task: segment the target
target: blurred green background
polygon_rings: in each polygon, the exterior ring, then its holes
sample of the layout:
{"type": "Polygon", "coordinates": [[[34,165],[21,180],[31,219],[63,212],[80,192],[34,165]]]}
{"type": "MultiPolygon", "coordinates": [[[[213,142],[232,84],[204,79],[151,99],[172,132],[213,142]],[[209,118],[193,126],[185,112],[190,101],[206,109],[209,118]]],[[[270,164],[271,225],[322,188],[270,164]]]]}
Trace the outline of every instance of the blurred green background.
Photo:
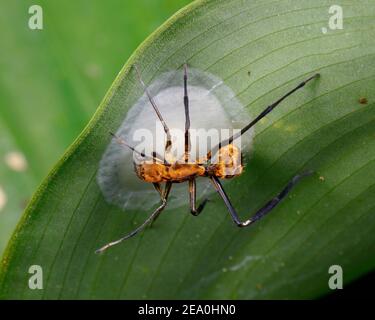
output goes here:
{"type": "Polygon", "coordinates": [[[74,0],[34,1],[14,0],[0,0],[0,37],[1,41],[0,58],[0,257],[3,252],[6,244],[33,192],[55,163],[86,125],[122,66],[137,46],[164,21],[175,12],[190,2],[189,0],[74,0]],[[28,29],[29,7],[35,3],[43,8],[43,30],[32,30],[28,29]]]}

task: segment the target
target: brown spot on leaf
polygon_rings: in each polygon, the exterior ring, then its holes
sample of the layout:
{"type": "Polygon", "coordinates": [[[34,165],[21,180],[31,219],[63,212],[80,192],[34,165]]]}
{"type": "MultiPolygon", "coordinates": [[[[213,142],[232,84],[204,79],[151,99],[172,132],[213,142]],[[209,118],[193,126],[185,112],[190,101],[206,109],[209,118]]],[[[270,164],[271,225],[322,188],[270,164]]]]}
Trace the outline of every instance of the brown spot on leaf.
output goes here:
{"type": "Polygon", "coordinates": [[[358,102],[361,104],[366,105],[368,103],[368,99],[364,97],[360,97],[362,98],[359,98],[358,102]]]}

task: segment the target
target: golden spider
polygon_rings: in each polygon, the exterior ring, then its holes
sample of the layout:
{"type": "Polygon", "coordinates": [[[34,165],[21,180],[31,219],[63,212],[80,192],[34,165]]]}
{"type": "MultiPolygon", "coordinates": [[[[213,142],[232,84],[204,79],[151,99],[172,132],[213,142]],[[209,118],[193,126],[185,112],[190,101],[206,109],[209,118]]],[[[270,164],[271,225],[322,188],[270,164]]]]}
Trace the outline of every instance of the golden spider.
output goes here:
{"type": "Polygon", "coordinates": [[[243,172],[242,157],[241,151],[232,142],[244,134],[285,99],[299,89],[303,87],[312,79],[319,77],[318,72],[299,84],[265,109],[253,120],[238,132],[213,147],[204,158],[196,161],[191,161],[189,155],[191,146],[189,133],[190,125],[189,108],[187,64],[184,64],[183,72],[184,82],[184,93],[183,97],[185,116],[184,155],[182,159],[176,159],[170,151],[172,144],[170,131],[147,87],[141,77],[139,70],[135,67],[139,80],[158,118],[163,126],[166,135],[165,156],[161,157],[154,151],[151,156],[138,151],[116,135],[112,134],[118,143],[130,149],[141,156],[143,160],[134,164],[136,175],[142,180],[152,184],[160,195],[161,203],[147,219],[137,228],[123,237],[107,244],[95,252],[100,253],[112,246],[132,237],[156,220],[166,205],[173,183],[189,182],[190,210],[192,214],[196,216],[201,212],[209,199],[204,199],[197,207],[196,200],[196,177],[207,177],[223,200],[235,224],[240,227],[246,227],[259,220],[272,210],[289,192],[298,182],[302,178],[313,172],[304,172],[293,177],[281,192],[269,201],[247,220],[242,222],[222,186],[220,179],[227,179],[239,176],[243,172]],[[217,154],[219,160],[213,164],[210,160],[217,154]],[[166,184],[164,189],[162,183],[166,184]]]}

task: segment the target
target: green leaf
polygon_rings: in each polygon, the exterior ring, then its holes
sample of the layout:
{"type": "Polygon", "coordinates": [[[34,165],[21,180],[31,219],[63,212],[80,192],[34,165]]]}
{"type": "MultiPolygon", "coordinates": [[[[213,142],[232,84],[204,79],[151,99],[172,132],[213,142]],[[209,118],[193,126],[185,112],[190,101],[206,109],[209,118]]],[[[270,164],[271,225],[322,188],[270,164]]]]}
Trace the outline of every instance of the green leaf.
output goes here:
{"type": "Polygon", "coordinates": [[[78,1],[37,1],[43,10],[44,24],[43,30],[32,30],[28,29],[29,8],[35,1],[2,1],[0,13],[0,34],[2,51],[0,57],[0,188],[6,196],[6,203],[0,206],[0,255],[1,255],[32,193],[76,136],[81,132],[124,62],[141,41],[176,10],[189,2],[188,0],[163,1],[153,2],[148,0],[130,1],[109,0],[91,5],[89,0],[78,1]],[[25,158],[26,163],[22,170],[14,170],[3,160],[14,153],[25,158]]]}
{"type": "Polygon", "coordinates": [[[337,264],[343,268],[345,284],[374,268],[375,209],[375,107],[375,7],[371,1],[336,1],[343,8],[344,18],[343,29],[332,30],[328,27],[330,1],[226,1],[198,1],[172,17],[137,50],[119,74],[90,123],[37,191],[9,245],[2,264],[0,283],[2,298],[273,298],[313,298],[328,293],[329,267],[337,264]],[[215,194],[202,215],[196,218],[188,214],[188,204],[165,212],[154,227],[99,256],[93,253],[100,246],[130,231],[151,213],[145,210],[121,210],[106,203],[96,182],[99,161],[110,140],[108,133],[118,128],[129,109],[142,94],[131,66],[137,63],[147,84],[164,71],[180,69],[184,61],[196,68],[210,72],[224,80],[253,117],[300,81],[317,72],[321,73],[321,78],[290,97],[255,128],[254,146],[244,174],[226,184],[226,190],[243,218],[247,217],[279,191],[293,175],[307,168],[314,169],[317,173],[299,184],[287,199],[269,215],[250,228],[239,229],[233,225],[221,200],[215,194]],[[44,272],[44,290],[30,290],[27,285],[29,265],[41,265],[44,272]],[[328,28],[328,33],[321,32],[323,27],[328,28]]]}

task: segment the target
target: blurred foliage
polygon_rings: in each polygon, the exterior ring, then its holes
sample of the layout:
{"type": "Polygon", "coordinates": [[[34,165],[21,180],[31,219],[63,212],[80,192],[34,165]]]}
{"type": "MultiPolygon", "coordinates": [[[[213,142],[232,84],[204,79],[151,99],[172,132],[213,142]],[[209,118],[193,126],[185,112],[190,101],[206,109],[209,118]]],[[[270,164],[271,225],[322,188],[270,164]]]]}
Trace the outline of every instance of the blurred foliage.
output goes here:
{"type": "Polygon", "coordinates": [[[0,256],[22,212],[35,189],[64,151],[73,141],[90,119],[120,68],[137,46],[168,17],[183,6],[190,0],[110,0],[102,1],[82,0],[36,1],[43,8],[44,22],[44,29],[31,31],[28,27],[29,8],[35,1],[18,0],[14,1],[0,0],[0,37],[1,41],[0,60],[0,256]],[[16,171],[8,166],[9,161],[22,161],[22,154],[27,162],[16,171]],[[14,152],[18,153],[11,158],[7,159],[14,152]]]}

